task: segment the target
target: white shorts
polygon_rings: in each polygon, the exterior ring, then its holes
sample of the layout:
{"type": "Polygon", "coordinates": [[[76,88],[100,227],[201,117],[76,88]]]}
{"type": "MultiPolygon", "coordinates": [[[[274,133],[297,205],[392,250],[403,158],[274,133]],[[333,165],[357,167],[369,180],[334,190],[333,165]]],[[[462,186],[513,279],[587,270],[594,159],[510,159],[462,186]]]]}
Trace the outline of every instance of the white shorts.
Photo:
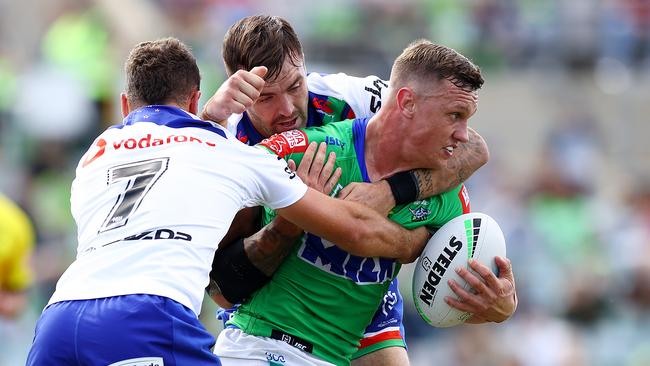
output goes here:
{"type": "Polygon", "coordinates": [[[306,352],[300,350],[282,341],[265,337],[260,337],[247,334],[239,329],[233,328],[225,328],[219,335],[213,352],[219,357],[223,366],[267,366],[271,365],[294,366],[333,366],[333,364],[324,361],[306,352]]]}

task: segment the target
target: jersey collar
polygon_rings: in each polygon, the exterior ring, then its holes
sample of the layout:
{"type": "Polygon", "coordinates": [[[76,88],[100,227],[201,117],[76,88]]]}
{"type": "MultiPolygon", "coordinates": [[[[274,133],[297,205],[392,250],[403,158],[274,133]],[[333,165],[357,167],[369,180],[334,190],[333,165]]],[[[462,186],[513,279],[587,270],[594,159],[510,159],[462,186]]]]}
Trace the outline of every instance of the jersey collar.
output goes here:
{"type": "Polygon", "coordinates": [[[166,105],[151,105],[136,109],[127,115],[124,119],[121,125],[113,126],[119,128],[126,126],[133,125],[140,122],[147,122],[172,128],[178,128],[193,127],[208,130],[221,136],[227,138],[223,128],[214,123],[201,120],[196,116],[177,107],[166,105]]]}
{"type": "Polygon", "coordinates": [[[363,119],[355,119],[352,127],[354,146],[356,153],[357,160],[359,168],[361,172],[364,182],[370,182],[370,179],[368,175],[365,159],[365,145],[366,129],[369,119],[368,117],[363,119]]]}

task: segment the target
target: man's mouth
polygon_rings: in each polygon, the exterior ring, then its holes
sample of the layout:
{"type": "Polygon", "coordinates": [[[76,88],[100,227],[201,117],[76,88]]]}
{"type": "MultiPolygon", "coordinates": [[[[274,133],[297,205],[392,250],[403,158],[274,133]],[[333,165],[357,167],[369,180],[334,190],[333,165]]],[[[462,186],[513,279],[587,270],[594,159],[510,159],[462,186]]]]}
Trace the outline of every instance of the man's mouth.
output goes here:
{"type": "Polygon", "coordinates": [[[453,156],[453,151],[454,153],[455,146],[452,145],[442,148],[447,152],[448,156],[453,156]]]}
{"type": "Polygon", "coordinates": [[[282,131],[294,129],[298,127],[297,125],[296,127],[297,121],[297,117],[293,118],[293,119],[276,123],[276,124],[282,131]]]}

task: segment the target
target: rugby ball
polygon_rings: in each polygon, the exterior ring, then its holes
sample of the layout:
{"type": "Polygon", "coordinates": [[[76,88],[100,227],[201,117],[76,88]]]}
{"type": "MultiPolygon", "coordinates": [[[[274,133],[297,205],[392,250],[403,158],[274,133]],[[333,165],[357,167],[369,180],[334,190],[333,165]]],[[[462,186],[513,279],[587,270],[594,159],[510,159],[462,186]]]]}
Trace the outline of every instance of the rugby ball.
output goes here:
{"type": "Polygon", "coordinates": [[[499,274],[494,257],[499,256],[506,257],[505,239],[501,229],[495,220],[486,214],[477,212],[462,215],[453,219],[444,225],[431,237],[416,264],[413,275],[412,286],[413,299],[419,314],[428,324],[437,327],[452,327],[463,323],[473,314],[458,310],[448,305],[444,300],[446,296],[458,298],[448,285],[447,280],[453,279],[467,290],[471,291],[469,284],[456,273],[455,269],[463,266],[469,269],[468,260],[472,258],[491,268],[494,273],[499,274]]]}

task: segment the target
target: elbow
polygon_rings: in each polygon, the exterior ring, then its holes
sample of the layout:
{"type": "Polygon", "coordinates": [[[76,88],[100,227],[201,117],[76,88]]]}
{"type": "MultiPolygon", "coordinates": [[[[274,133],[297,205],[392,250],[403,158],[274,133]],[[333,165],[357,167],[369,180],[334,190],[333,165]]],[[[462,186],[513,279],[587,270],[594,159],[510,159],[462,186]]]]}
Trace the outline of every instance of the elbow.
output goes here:
{"type": "Polygon", "coordinates": [[[474,138],[476,138],[477,163],[476,170],[484,165],[489,161],[490,155],[489,149],[487,144],[483,137],[479,133],[474,132],[475,134],[474,138]]]}
{"type": "Polygon", "coordinates": [[[490,155],[488,147],[485,141],[481,138],[481,142],[482,142],[479,147],[480,147],[479,154],[479,168],[486,164],[489,160],[490,155]]]}

